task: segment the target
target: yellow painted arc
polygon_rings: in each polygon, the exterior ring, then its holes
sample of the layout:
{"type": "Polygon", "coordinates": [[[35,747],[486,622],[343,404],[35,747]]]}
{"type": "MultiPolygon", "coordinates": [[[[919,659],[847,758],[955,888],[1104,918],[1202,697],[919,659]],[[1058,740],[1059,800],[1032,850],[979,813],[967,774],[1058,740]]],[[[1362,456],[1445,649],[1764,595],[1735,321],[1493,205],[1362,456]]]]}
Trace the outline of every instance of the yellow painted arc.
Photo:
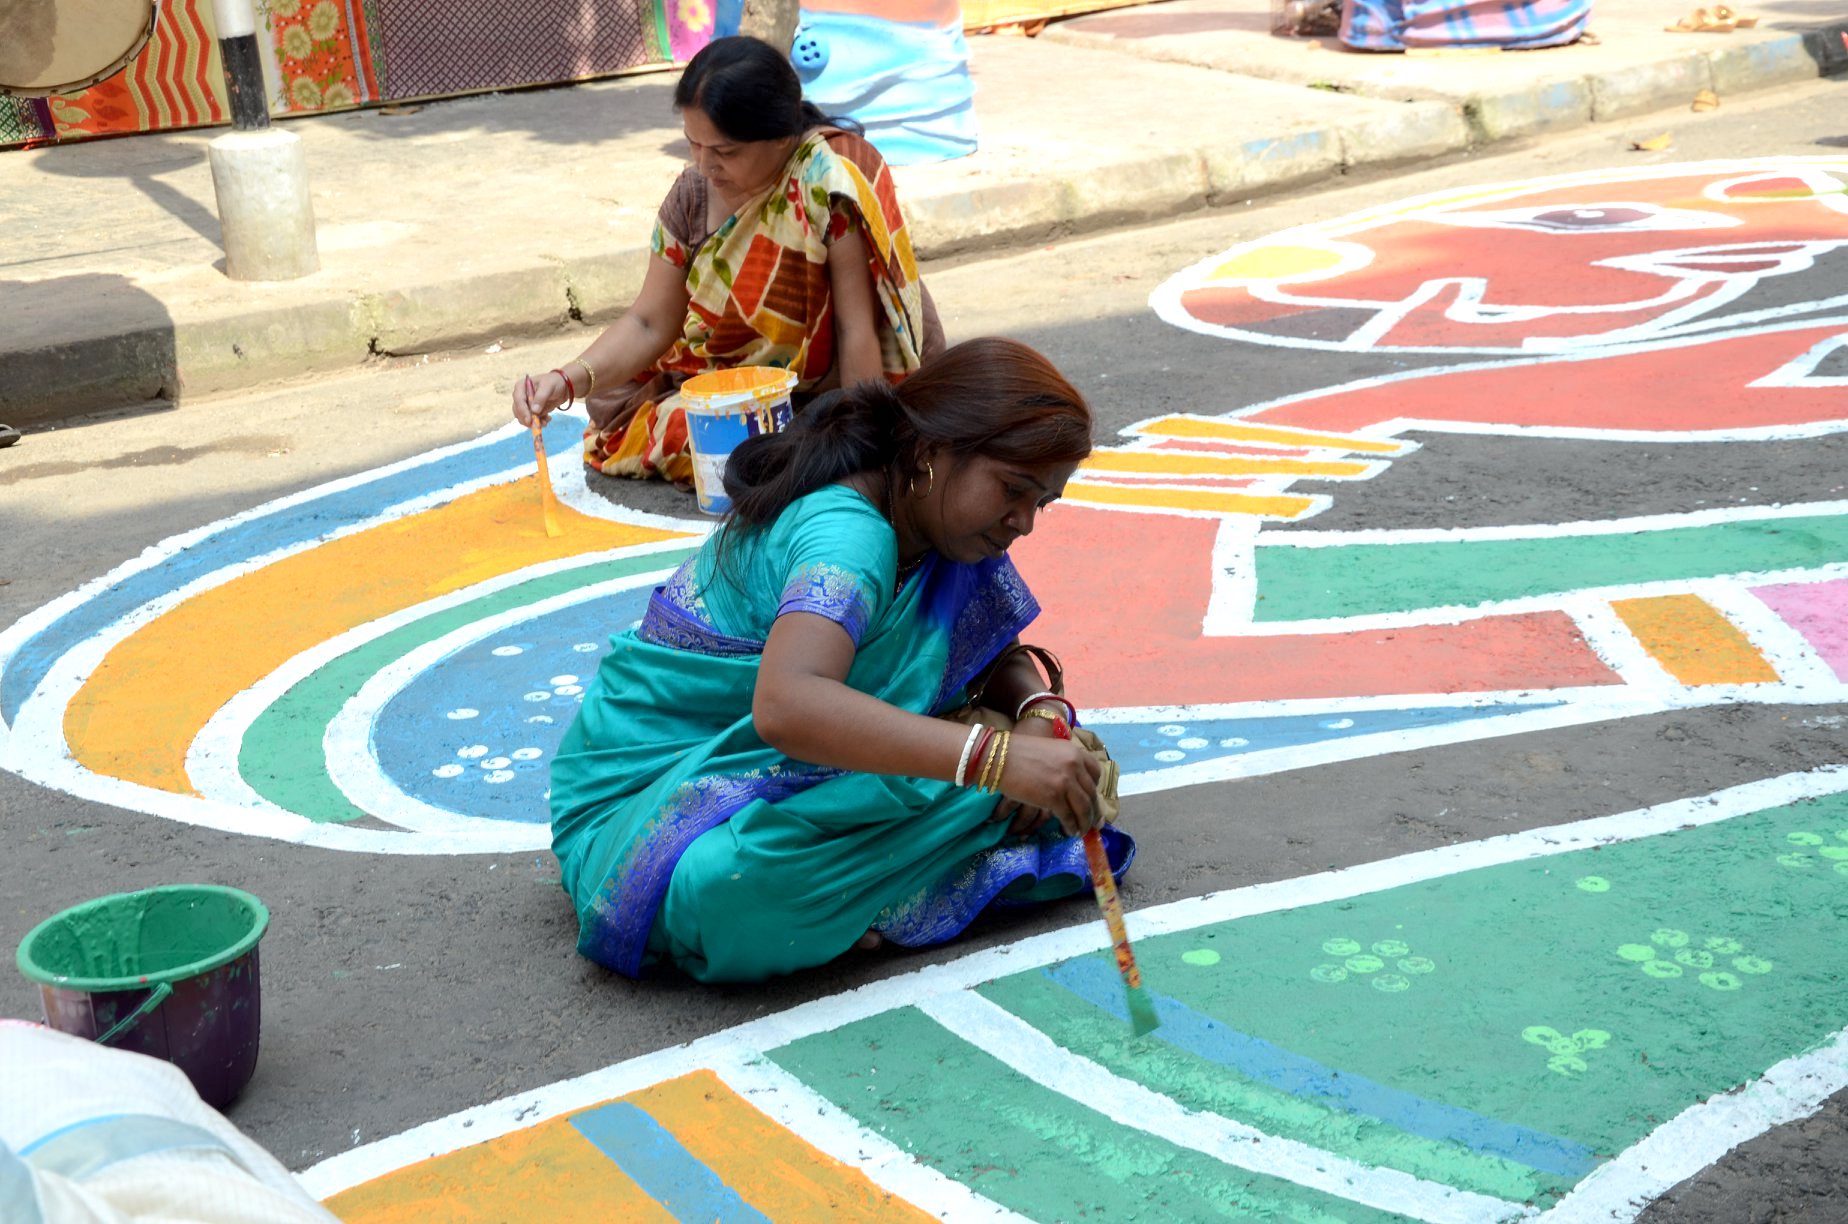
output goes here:
{"type": "Polygon", "coordinates": [[[1071,503],[1134,508],[1180,510],[1284,520],[1299,518],[1316,509],[1320,503],[1313,497],[1286,495],[1261,495],[1233,492],[1202,486],[1142,485],[1106,484],[1077,479],[1067,483],[1064,499],[1071,503]]]}
{"type": "Polygon", "coordinates": [[[652,1086],[625,1098],[649,1114],[691,1154],[744,1200],[772,1221],[869,1221],[924,1224],[934,1217],[876,1185],[866,1174],[817,1149],[761,1112],[707,1069],[652,1086]]]}
{"type": "Polygon", "coordinates": [[[1311,278],[1339,267],[1347,260],[1342,252],[1323,246],[1304,244],[1268,243],[1240,251],[1214,267],[1205,279],[1209,283],[1229,281],[1245,282],[1311,278]]]}
{"type": "Polygon", "coordinates": [[[64,723],[65,738],[76,761],[95,773],[177,793],[191,792],[184,759],[199,731],[225,703],[303,651],[361,625],[444,594],[539,563],[648,542],[687,537],[682,533],[613,522],[558,508],[568,534],[547,538],[534,477],[471,492],[450,503],[330,541],[201,592],[136,630],[112,648],[67,706],[64,723]]]}
{"type": "Polygon", "coordinates": [[[1212,420],[1193,417],[1171,416],[1158,419],[1133,428],[1130,432],[1146,436],[1204,439],[1348,451],[1359,453],[1393,455],[1404,453],[1409,447],[1404,442],[1256,424],[1227,420],[1212,420]]]}
{"type": "Polygon", "coordinates": [[[1321,461],[1279,457],[1238,456],[1184,450],[1142,451],[1109,449],[1094,452],[1080,467],[1085,470],[1114,473],[1140,473],[1182,476],[1226,476],[1281,475],[1336,478],[1364,476],[1374,467],[1368,462],[1332,460],[1321,461]]]}
{"type": "Polygon", "coordinates": [[[1679,683],[1692,686],[1723,684],[1773,683],[1780,678],[1774,667],[1735,624],[1705,600],[1692,594],[1613,600],[1612,608],[1647,652],[1679,683]]]}

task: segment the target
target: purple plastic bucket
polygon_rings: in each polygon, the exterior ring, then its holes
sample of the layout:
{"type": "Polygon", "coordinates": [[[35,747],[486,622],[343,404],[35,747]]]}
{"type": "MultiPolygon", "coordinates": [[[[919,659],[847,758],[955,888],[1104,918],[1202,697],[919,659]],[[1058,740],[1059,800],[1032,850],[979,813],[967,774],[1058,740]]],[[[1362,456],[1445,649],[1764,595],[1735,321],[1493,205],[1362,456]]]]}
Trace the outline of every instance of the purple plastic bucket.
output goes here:
{"type": "Polygon", "coordinates": [[[60,1031],[171,1062],[185,1072],[203,1100],[219,1109],[233,1101],[253,1075],[258,1053],[260,1018],[258,943],[268,924],[268,911],[256,897],[235,888],[211,885],[172,885],[99,898],[52,916],[27,933],[16,952],[19,971],[39,986],[46,1023],[60,1031]]]}

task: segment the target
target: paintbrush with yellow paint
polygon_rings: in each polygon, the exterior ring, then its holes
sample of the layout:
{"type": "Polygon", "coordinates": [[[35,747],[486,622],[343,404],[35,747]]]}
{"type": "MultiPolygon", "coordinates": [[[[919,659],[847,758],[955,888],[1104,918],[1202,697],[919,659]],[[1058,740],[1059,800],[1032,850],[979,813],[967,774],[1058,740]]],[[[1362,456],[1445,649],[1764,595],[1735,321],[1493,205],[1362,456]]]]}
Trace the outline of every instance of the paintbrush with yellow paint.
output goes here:
{"type": "MultiPolygon", "coordinates": [[[[564,535],[564,530],[558,521],[556,509],[556,496],[550,480],[548,458],[542,434],[542,423],[538,415],[534,414],[531,426],[532,439],[537,463],[537,472],[545,532],[548,537],[555,538],[564,535]]],[[[529,407],[532,403],[533,387],[532,379],[529,375],[525,381],[529,407]]]]}

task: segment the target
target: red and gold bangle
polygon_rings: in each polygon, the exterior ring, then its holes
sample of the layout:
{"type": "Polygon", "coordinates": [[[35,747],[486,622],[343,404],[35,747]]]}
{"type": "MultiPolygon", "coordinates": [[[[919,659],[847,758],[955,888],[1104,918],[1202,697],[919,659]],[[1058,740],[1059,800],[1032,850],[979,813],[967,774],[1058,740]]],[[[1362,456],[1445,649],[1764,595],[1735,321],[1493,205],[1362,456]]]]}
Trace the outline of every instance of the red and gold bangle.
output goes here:
{"type": "Polygon", "coordinates": [[[1055,701],[1064,706],[1067,712],[1067,722],[1074,726],[1078,721],[1075,706],[1065,697],[1049,691],[1042,691],[1031,694],[1019,704],[1015,717],[1016,721],[1025,716],[1030,706],[1042,701],[1055,701]]]}
{"type": "Polygon", "coordinates": [[[568,394],[568,399],[561,407],[567,410],[576,402],[577,398],[574,384],[567,374],[560,368],[555,368],[551,372],[558,375],[565,383],[568,394]]]}
{"type": "Polygon", "coordinates": [[[1025,710],[1018,721],[1023,721],[1028,718],[1039,718],[1051,721],[1055,726],[1057,737],[1063,739],[1070,739],[1070,729],[1068,721],[1060,715],[1050,710],[1034,708],[1025,710]]]}

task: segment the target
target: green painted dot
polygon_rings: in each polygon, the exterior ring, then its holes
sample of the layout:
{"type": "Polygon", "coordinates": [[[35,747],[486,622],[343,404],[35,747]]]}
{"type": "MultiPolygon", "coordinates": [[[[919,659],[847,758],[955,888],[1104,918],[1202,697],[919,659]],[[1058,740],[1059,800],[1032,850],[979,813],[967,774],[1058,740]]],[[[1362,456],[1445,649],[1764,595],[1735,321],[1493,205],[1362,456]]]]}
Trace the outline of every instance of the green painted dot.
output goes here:
{"type": "Polygon", "coordinates": [[[1219,963],[1221,959],[1221,954],[1211,949],[1197,949],[1184,952],[1181,957],[1184,963],[1196,966],[1209,966],[1219,963]]]}
{"type": "Polygon", "coordinates": [[[1351,971],[1358,974],[1374,974],[1384,967],[1384,963],[1380,958],[1369,955],[1350,956],[1345,963],[1346,967],[1351,971]]]}
{"type": "Polygon", "coordinates": [[[1579,1053],[1579,1047],[1573,1039],[1562,1034],[1556,1034],[1550,1041],[1542,1043],[1551,1053],[1558,1055],[1572,1055],[1579,1053]]]}
{"type": "Polygon", "coordinates": [[[1823,844],[1825,839],[1817,833],[1804,831],[1788,833],[1785,840],[1792,845],[1807,846],[1817,846],[1823,844]]]}
{"type": "Polygon", "coordinates": [[[1735,991],[1741,988],[1742,984],[1741,980],[1733,974],[1722,972],[1702,973],[1699,978],[1702,984],[1718,991],[1735,991]]]}
{"type": "Polygon", "coordinates": [[[1791,868],[1808,868],[1812,862],[1811,858],[1808,854],[1792,852],[1778,855],[1776,861],[1781,865],[1791,868]]]}
{"type": "Polygon", "coordinates": [[[1707,938],[1704,942],[1704,947],[1709,951],[1717,955],[1732,955],[1742,951],[1742,945],[1738,940],[1727,937],[1716,937],[1707,938]]]}
{"type": "Polygon", "coordinates": [[[1822,857],[1835,862],[1848,861],[1848,846],[1837,846],[1831,845],[1821,847],[1818,852],[1822,857]]]}
{"type": "Polygon", "coordinates": [[[1322,946],[1322,950],[1329,955],[1340,957],[1350,956],[1360,952],[1362,947],[1357,941],[1344,938],[1337,938],[1326,941],[1322,946]]]}
{"type": "Polygon", "coordinates": [[[1561,1054],[1549,1059],[1547,1065],[1550,1070],[1563,1075],[1571,1076],[1581,1074],[1588,1070],[1588,1064],[1582,1059],[1572,1054],[1561,1054]]]}
{"type": "Polygon", "coordinates": [[[1837,862],[1834,866],[1834,870],[1839,874],[1848,876],[1848,862],[1837,862]]]}
{"type": "Polygon", "coordinates": [[[1583,891],[1590,893],[1603,893],[1609,891],[1612,885],[1606,878],[1595,876],[1587,876],[1578,879],[1575,886],[1583,891]]]}
{"type": "Polygon", "coordinates": [[[1641,969],[1645,974],[1655,978],[1664,979],[1676,978],[1682,975],[1683,970],[1680,966],[1666,961],[1649,961],[1641,965],[1641,969]]]}
{"type": "Polygon", "coordinates": [[[1561,1033],[1549,1026],[1531,1026],[1522,1030],[1522,1037],[1524,1041],[1552,1049],[1558,1048],[1556,1043],[1564,1039],[1561,1033]]]}
{"type": "Polygon", "coordinates": [[[1384,974],[1370,980],[1374,989],[1387,993],[1396,993],[1408,990],[1411,984],[1409,979],[1395,974],[1384,974]]]}
{"type": "Polygon", "coordinates": [[[1383,940],[1372,945],[1372,951],[1383,957],[1389,958],[1406,956],[1410,951],[1410,945],[1402,941],[1396,940],[1383,940]]]}
{"type": "Polygon", "coordinates": [[[1397,966],[1403,973],[1415,975],[1433,972],[1436,967],[1435,962],[1429,958],[1418,956],[1414,956],[1401,959],[1397,962],[1397,966]]]}
{"type": "Polygon", "coordinates": [[[1670,928],[1660,928],[1651,933],[1651,942],[1661,947],[1679,948],[1684,947],[1690,942],[1690,937],[1686,932],[1670,928]]]}
{"type": "Polygon", "coordinates": [[[1626,944],[1620,946],[1616,951],[1617,955],[1624,960],[1634,962],[1652,962],[1656,956],[1655,950],[1648,945],[1634,944],[1626,944]]]}
{"type": "Polygon", "coordinates": [[[1845,829],[1836,831],[1835,835],[1837,839],[1844,842],[1848,842],[1848,829],[1845,829]]]}
{"type": "Polygon", "coordinates": [[[1771,972],[1775,964],[1769,960],[1754,956],[1743,956],[1732,961],[1733,967],[1742,973],[1750,975],[1759,975],[1771,972]]]}
{"type": "Polygon", "coordinates": [[[1323,964],[1317,966],[1310,971],[1310,976],[1317,981],[1327,983],[1337,983],[1347,979],[1348,971],[1342,966],[1330,964],[1323,964]]]}
{"type": "Polygon", "coordinates": [[[1704,970],[1712,967],[1715,959],[1711,953],[1700,950],[1684,948],[1675,953],[1674,960],[1687,967],[1704,970]]]}
{"type": "Polygon", "coordinates": [[[1591,1029],[1586,1029],[1573,1033],[1572,1038],[1582,1050],[1592,1050],[1604,1048],[1610,1042],[1611,1034],[1607,1031],[1591,1029]]]}

